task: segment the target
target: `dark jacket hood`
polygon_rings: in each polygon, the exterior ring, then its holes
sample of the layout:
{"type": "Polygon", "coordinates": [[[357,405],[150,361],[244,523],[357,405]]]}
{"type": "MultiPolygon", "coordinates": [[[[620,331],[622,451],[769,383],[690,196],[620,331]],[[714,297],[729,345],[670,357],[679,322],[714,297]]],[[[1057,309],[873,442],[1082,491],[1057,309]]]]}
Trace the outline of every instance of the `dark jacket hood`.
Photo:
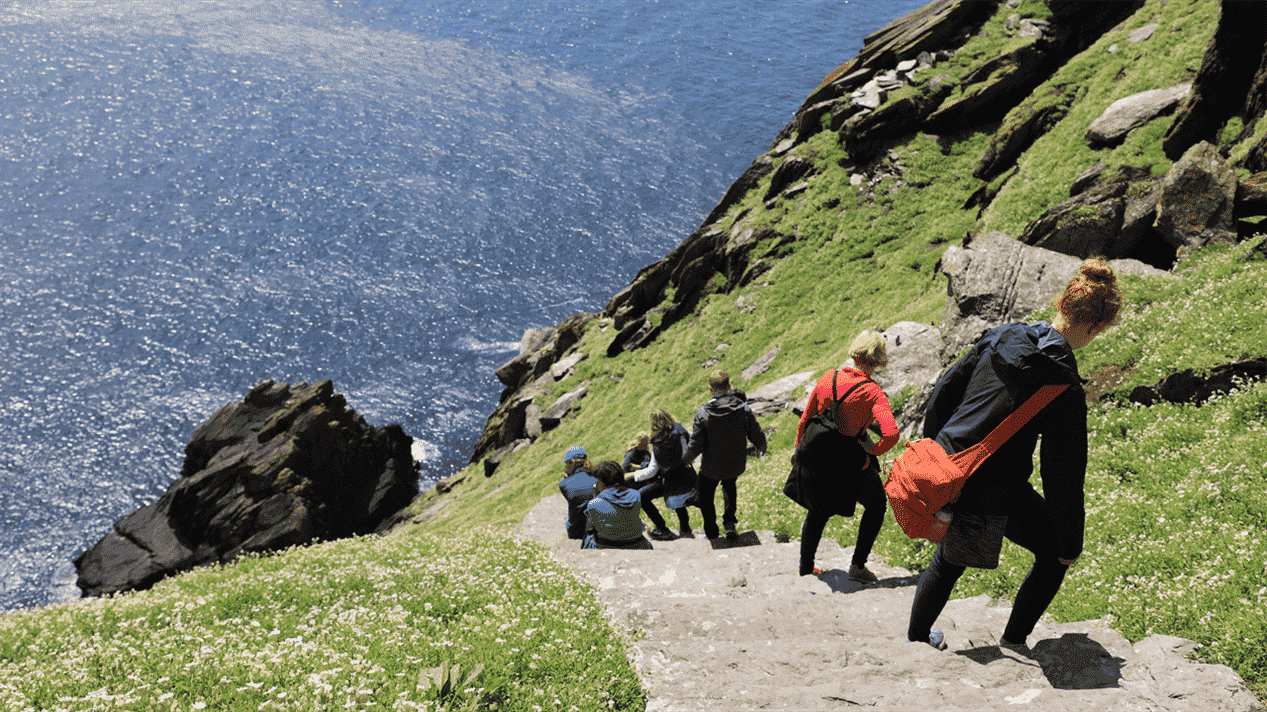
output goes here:
{"type": "Polygon", "coordinates": [[[991,357],[995,373],[1001,381],[1011,386],[1034,388],[1044,385],[1075,384],[1082,383],[1072,351],[1064,337],[1047,322],[1042,321],[1029,324],[1007,324],[986,332],[984,342],[991,347],[991,357]]]}
{"type": "Polygon", "coordinates": [[[735,389],[725,393],[713,396],[703,407],[708,414],[719,417],[743,411],[747,404],[746,395],[743,391],[735,389]]]}
{"type": "Polygon", "coordinates": [[[610,503],[615,507],[625,509],[635,508],[640,506],[640,496],[638,491],[632,488],[627,487],[622,489],[608,488],[599,493],[598,497],[610,503]]]}

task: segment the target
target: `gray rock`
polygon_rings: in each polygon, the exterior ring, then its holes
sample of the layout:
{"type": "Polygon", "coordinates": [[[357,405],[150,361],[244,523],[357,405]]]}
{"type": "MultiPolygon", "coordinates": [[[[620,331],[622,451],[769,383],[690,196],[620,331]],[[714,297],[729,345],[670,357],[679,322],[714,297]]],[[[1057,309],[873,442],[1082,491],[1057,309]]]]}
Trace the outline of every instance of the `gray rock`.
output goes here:
{"type": "Polygon", "coordinates": [[[937,327],[916,322],[902,321],[891,326],[883,331],[889,361],[888,366],[876,372],[874,379],[883,389],[888,397],[894,398],[909,386],[919,389],[935,381],[941,370],[940,355],[944,344],[940,331],[937,327]]]}
{"type": "Polygon", "coordinates": [[[1234,205],[1237,187],[1237,176],[1211,143],[1202,141],[1193,146],[1173,165],[1161,184],[1156,218],[1154,227],[1167,242],[1176,247],[1200,247],[1229,233],[1235,235],[1234,205]]]}
{"type": "MultiPolygon", "coordinates": [[[[1047,305],[1062,291],[1081,263],[1080,258],[1026,245],[1000,232],[994,232],[973,239],[968,247],[950,246],[944,253],[936,269],[948,276],[948,300],[940,330],[946,343],[944,353],[952,358],[966,346],[974,342],[983,330],[1010,321],[1022,320],[1047,305]]],[[[1110,260],[1111,265],[1121,272],[1151,275],[1169,274],[1134,260],[1110,260]]]]}
{"type": "Polygon", "coordinates": [[[805,371],[778,379],[747,394],[750,407],[758,417],[774,414],[786,409],[795,408],[798,404],[803,408],[808,395],[802,393],[804,385],[814,382],[818,372],[814,371],[805,371]]]}
{"type": "Polygon", "coordinates": [[[262,382],[240,402],[228,404],[193,432],[180,476],[159,500],[120,519],[109,533],[75,560],[79,587],[86,597],[148,588],[162,578],[197,566],[231,561],[243,553],[271,551],[312,541],[372,533],[418,494],[419,472],[410,452],[411,439],[397,424],[375,429],[349,408],[328,380],[311,385],[262,382]]]}
{"type": "MultiPolygon", "coordinates": [[[[1110,174],[1098,173],[1089,187],[1056,205],[1026,226],[1019,239],[1023,243],[1079,257],[1099,255],[1115,258],[1132,255],[1146,234],[1137,230],[1129,236],[1130,244],[1123,244],[1123,228],[1127,194],[1135,181],[1151,181],[1150,169],[1124,166],[1110,174]]],[[[1145,187],[1143,194],[1151,195],[1145,187]]]]}
{"type": "Polygon", "coordinates": [[[573,410],[577,409],[579,401],[584,398],[587,393],[587,387],[584,385],[581,386],[558,397],[543,413],[542,417],[551,419],[560,420],[573,410]]]}
{"type": "Polygon", "coordinates": [[[551,374],[554,380],[560,380],[571,373],[572,369],[580,362],[586,358],[586,354],[578,351],[561,359],[551,367],[551,374]]]}
{"type": "Polygon", "coordinates": [[[1130,32],[1128,36],[1128,40],[1130,44],[1135,44],[1149,39],[1159,26],[1158,23],[1150,23],[1130,32]]]}
{"type": "Polygon", "coordinates": [[[781,351],[781,345],[776,347],[758,359],[752,364],[741,372],[740,377],[742,381],[750,380],[757,375],[763,373],[769,369],[770,365],[781,351]]]}
{"type": "Polygon", "coordinates": [[[1093,145],[1104,145],[1116,143],[1121,140],[1131,131],[1164,114],[1171,112],[1191,93],[1192,86],[1189,82],[1169,88],[1150,90],[1119,99],[1108,106],[1102,114],[1090,124],[1085,137],[1093,145]]]}

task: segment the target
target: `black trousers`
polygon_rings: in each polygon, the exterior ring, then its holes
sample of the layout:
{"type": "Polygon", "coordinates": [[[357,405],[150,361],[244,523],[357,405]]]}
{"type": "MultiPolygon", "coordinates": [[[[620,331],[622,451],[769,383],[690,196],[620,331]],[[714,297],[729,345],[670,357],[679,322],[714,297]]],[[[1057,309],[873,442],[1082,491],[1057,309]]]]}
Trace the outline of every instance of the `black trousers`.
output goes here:
{"type": "MultiPolygon", "coordinates": [[[[665,489],[663,481],[657,477],[638,489],[641,500],[641,508],[656,529],[668,529],[664,519],[652,500],[665,496],[665,489]]],[[[691,530],[688,509],[684,507],[675,510],[679,523],[679,529],[684,531],[691,530]]]]}
{"type": "Polygon", "coordinates": [[[715,504],[715,493],[719,483],[723,493],[723,506],[722,525],[729,530],[737,527],[737,479],[715,480],[705,476],[700,476],[698,482],[698,496],[705,536],[709,538],[717,538],[719,534],[715,504]]]}
{"type": "MultiPolygon", "coordinates": [[[[1060,563],[1053,528],[1042,498],[1031,488],[1013,501],[1004,537],[1035,554],[1035,561],[1017,592],[1011,614],[1002,637],[1012,643],[1023,643],[1058,592],[1069,567],[1060,563]]],[[[943,556],[943,547],[939,545],[928,567],[920,577],[912,607],[907,639],[914,641],[927,640],[931,629],[949,599],[957,581],[965,571],[965,567],[947,562],[943,556]]]]}
{"type": "MultiPolygon", "coordinates": [[[[880,480],[878,464],[872,457],[872,466],[862,473],[863,481],[858,491],[857,502],[863,506],[864,510],[852,559],[852,565],[864,566],[882,527],[887,507],[887,498],[880,480]]],[[[822,509],[809,509],[802,525],[799,574],[806,575],[812,573],[817,549],[824,529],[832,514],[822,509]]]]}

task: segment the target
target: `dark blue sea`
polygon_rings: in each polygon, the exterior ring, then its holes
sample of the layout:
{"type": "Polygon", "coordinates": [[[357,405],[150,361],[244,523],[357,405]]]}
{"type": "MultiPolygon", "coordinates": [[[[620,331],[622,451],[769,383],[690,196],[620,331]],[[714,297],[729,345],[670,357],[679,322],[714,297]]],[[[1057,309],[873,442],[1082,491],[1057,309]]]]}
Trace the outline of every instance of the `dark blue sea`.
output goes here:
{"type": "Polygon", "coordinates": [[[579,310],[597,311],[644,266],[662,257],[692,231],[828,71],[857,53],[865,35],[924,3],[920,0],[616,0],[509,1],[131,0],[120,2],[9,1],[0,8],[0,610],[12,610],[76,597],[72,559],[108,531],[116,519],[158,498],[178,475],[186,442],[197,424],[265,378],[288,382],[329,380],[372,425],[400,423],[411,436],[427,483],[461,468],[501,389],[492,371],[514,355],[523,330],[550,325],[579,310]]]}

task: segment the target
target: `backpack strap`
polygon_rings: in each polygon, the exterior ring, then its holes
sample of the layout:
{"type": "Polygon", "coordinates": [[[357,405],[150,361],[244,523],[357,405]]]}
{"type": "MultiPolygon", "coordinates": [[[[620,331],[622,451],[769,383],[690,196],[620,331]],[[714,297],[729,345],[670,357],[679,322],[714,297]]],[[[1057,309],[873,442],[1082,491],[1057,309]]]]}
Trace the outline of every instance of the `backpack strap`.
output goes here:
{"type": "MultiPolygon", "coordinates": [[[[832,390],[833,402],[831,407],[832,411],[832,420],[839,426],[840,422],[839,415],[839,407],[842,402],[850,396],[853,392],[864,384],[873,382],[869,377],[857,382],[846,391],[844,395],[837,398],[837,392],[836,383],[840,369],[835,369],[832,376],[832,390]]],[[[861,435],[861,429],[854,437],[861,435]]],[[[867,426],[864,424],[862,430],[865,430],[867,426]]]]}
{"type": "Polygon", "coordinates": [[[1042,387],[997,426],[977,445],[951,456],[957,465],[966,473],[971,473],[983,462],[994,453],[1047,405],[1068,388],[1068,385],[1047,385],[1042,387]]]}

